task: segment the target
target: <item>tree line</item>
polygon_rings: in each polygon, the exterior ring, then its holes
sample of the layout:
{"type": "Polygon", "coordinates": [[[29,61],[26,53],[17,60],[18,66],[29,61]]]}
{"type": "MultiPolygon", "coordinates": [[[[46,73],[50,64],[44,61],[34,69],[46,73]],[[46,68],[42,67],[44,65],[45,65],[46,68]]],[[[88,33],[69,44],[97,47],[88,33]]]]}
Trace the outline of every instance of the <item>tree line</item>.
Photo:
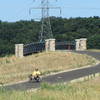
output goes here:
{"type": "MultiPolygon", "coordinates": [[[[52,30],[54,38],[59,41],[72,41],[79,38],[87,38],[88,40],[88,48],[100,49],[100,17],[96,16],[92,17],[84,18],[79,17],[75,18],[68,18],[54,17],[50,17],[51,21],[52,30]]],[[[8,54],[14,54],[15,43],[16,44],[17,44],[21,43],[26,44],[33,42],[37,42],[38,40],[39,34],[41,27],[41,21],[37,21],[31,20],[30,21],[24,20],[19,20],[21,21],[13,22],[4,22],[0,21],[0,56],[2,56],[8,54]]]]}

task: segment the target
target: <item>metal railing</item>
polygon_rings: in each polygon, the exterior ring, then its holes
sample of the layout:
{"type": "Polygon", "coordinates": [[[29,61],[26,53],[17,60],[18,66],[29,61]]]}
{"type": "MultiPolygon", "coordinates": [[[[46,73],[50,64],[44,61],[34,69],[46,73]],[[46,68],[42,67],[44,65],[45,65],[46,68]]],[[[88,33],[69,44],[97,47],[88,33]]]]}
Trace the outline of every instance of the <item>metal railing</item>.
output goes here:
{"type": "MultiPolygon", "coordinates": [[[[24,45],[23,52],[24,55],[28,55],[34,53],[41,52],[45,50],[45,42],[36,42],[32,43],[24,45]]],[[[73,41],[64,41],[62,42],[56,42],[55,45],[55,49],[58,50],[71,50],[75,49],[75,42],[73,41]]]]}
{"type": "Polygon", "coordinates": [[[24,45],[23,51],[24,55],[33,54],[31,53],[43,52],[41,51],[45,50],[45,43],[43,42],[34,42],[36,43],[32,43],[24,45]]]}
{"type": "Polygon", "coordinates": [[[75,41],[66,41],[62,42],[56,42],[55,45],[55,49],[58,50],[71,50],[75,49],[75,45],[76,45],[75,41]]]}

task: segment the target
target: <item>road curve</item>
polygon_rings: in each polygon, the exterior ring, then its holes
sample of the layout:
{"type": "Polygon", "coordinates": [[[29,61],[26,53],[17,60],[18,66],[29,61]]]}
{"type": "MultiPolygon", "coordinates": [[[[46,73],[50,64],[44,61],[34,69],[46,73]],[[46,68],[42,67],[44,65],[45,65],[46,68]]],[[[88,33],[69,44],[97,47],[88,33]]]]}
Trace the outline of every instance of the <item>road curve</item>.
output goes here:
{"type": "MultiPolygon", "coordinates": [[[[29,90],[33,88],[33,89],[38,88],[41,86],[39,85],[43,82],[51,83],[51,84],[64,82],[68,82],[74,79],[75,79],[86,76],[92,74],[94,74],[100,72],[100,64],[98,65],[92,66],[89,68],[85,68],[72,71],[60,73],[55,75],[44,77],[41,83],[36,83],[29,82],[25,82],[12,85],[6,86],[4,87],[8,90],[19,90],[17,91],[23,90],[21,91],[25,90],[29,90]]],[[[84,51],[77,51],[79,52],[73,51],[77,53],[86,54],[92,56],[99,60],[100,60],[100,52],[96,52],[84,51]]]]}

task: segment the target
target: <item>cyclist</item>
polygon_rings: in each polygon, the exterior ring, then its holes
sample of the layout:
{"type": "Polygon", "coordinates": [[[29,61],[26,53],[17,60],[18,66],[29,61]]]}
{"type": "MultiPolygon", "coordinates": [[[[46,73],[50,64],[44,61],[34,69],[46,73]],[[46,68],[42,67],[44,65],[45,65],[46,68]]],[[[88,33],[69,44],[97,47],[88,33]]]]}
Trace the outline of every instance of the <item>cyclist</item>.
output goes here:
{"type": "Polygon", "coordinates": [[[37,68],[33,71],[32,76],[35,78],[39,77],[41,73],[40,72],[37,68]]]}

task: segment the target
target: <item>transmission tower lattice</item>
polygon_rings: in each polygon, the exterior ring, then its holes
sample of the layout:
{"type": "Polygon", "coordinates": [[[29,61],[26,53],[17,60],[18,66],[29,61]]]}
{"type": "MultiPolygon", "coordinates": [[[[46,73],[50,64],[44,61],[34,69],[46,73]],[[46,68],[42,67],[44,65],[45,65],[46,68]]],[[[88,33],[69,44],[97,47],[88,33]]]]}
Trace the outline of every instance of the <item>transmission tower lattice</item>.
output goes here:
{"type": "MultiPolygon", "coordinates": [[[[49,5],[50,1],[49,3],[50,0],[40,0],[41,2],[41,6],[39,7],[34,7],[30,8],[30,12],[32,9],[41,9],[41,14],[42,12],[41,18],[42,16],[41,20],[42,24],[41,25],[41,30],[39,34],[39,41],[41,42],[45,41],[45,39],[53,38],[53,36],[51,26],[50,20],[49,11],[51,9],[59,9],[60,11],[60,15],[61,13],[61,8],[59,7],[50,7],[49,5]]],[[[58,0],[56,0],[56,1],[57,1],[58,0]]]]}

